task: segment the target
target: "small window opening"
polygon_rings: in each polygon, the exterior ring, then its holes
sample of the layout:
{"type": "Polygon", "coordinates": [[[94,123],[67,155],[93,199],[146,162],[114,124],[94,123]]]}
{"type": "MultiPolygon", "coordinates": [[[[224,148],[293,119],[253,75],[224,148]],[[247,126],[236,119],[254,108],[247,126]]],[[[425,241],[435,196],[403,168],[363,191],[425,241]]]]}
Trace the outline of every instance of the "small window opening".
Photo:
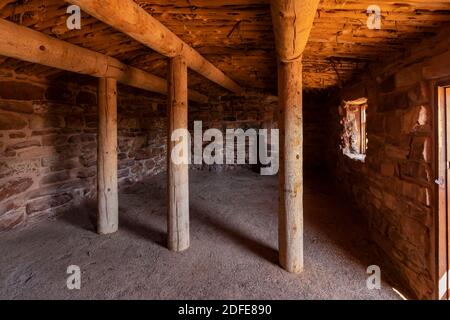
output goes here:
{"type": "Polygon", "coordinates": [[[366,128],[366,111],[368,107],[367,98],[361,98],[361,99],[350,101],[344,101],[342,109],[341,109],[343,118],[342,121],[343,128],[342,141],[342,150],[345,155],[353,159],[364,161],[368,144],[366,128]]]}

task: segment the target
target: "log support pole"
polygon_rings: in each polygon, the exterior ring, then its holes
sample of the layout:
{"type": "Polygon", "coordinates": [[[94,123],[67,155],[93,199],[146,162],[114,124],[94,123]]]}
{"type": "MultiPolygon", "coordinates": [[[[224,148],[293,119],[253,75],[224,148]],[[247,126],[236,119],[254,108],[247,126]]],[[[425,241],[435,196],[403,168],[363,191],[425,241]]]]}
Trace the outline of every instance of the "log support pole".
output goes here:
{"type": "Polygon", "coordinates": [[[302,91],[302,61],[300,57],[299,59],[288,62],[279,62],[279,103],[280,115],[279,119],[280,127],[280,197],[279,220],[279,261],[281,266],[290,273],[299,273],[303,271],[303,149],[302,91]]]}
{"type": "Polygon", "coordinates": [[[308,41],[320,0],[270,0],[279,67],[278,92],[280,115],[279,119],[280,127],[280,186],[279,195],[280,199],[279,218],[279,260],[282,267],[292,273],[299,273],[303,271],[303,133],[302,106],[302,56],[308,41]]]}
{"type": "Polygon", "coordinates": [[[169,65],[168,78],[168,149],[167,156],[168,160],[167,164],[168,180],[168,214],[167,218],[168,236],[168,246],[169,250],[177,252],[186,250],[190,246],[189,225],[189,190],[188,155],[188,139],[187,135],[188,115],[187,82],[187,65],[185,59],[181,56],[171,58],[169,65]]]}
{"type": "Polygon", "coordinates": [[[98,170],[97,175],[98,181],[97,185],[98,205],[98,221],[97,230],[99,234],[110,234],[118,231],[118,192],[117,169],[117,80],[110,78],[100,78],[98,89],[98,112],[99,116],[98,137],[98,170]]]}

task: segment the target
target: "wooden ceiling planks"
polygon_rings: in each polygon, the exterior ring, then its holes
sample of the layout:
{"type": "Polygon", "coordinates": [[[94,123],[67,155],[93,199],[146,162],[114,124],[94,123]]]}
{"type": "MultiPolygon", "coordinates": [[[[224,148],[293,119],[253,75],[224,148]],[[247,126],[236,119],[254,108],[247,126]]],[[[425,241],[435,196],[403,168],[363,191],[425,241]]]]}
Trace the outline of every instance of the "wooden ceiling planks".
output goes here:
{"type": "MultiPolygon", "coordinates": [[[[342,84],[364,71],[370,62],[381,62],[417,43],[436,34],[450,22],[450,0],[410,0],[406,1],[370,0],[321,0],[309,41],[304,56],[304,88],[325,88],[342,84]],[[369,30],[367,26],[367,7],[375,3],[381,7],[382,30],[369,30]]],[[[269,0],[134,0],[141,6],[225,73],[245,87],[276,92],[276,69],[273,32],[269,0]]],[[[70,31],[65,27],[67,3],[62,0],[0,0],[0,16],[77,45],[115,57],[126,63],[165,77],[167,61],[160,55],[91,17],[83,14],[82,29],[70,31]]],[[[54,76],[55,72],[47,68],[9,59],[0,59],[0,67],[14,69],[18,72],[54,76]]],[[[191,72],[190,87],[205,92],[223,92],[219,87],[191,72]]]]}

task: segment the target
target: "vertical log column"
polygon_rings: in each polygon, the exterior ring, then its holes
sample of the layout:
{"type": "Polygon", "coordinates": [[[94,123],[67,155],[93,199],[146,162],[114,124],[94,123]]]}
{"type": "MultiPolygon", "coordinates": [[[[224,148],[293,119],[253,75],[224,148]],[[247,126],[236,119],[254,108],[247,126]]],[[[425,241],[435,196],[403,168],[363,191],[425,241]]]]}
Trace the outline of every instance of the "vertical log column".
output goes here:
{"type": "Polygon", "coordinates": [[[98,197],[98,223],[97,230],[99,234],[109,234],[118,231],[118,193],[117,170],[117,80],[109,78],[102,78],[99,80],[98,93],[98,109],[99,117],[98,140],[98,181],[97,185],[98,197]]]}
{"type": "Polygon", "coordinates": [[[299,59],[288,62],[279,62],[279,77],[278,81],[279,91],[279,101],[280,115],[279,119],[280,129],[280,194],[279,223],[279,253],[280,265],[289,272],[296,273],[302,272],[303,268],[303,149],[302,90],[302,61],[300,57],[299,59]]]}
{"type": "Polygon", "coordinates": [[[303,130],[302,107],[302,56],[308,41],[320,0],[271,0],[271,7],[276,46],[279,63],[279,74],[278,85],[279,89],[280,127],[280,197],[279,220],[279,245],[280,265],[288,271],[294,273],[300,273],[303,269],[303,130]]]}
{"type": "Polygon", "coordinates": [[[187,158],[188,152],[188,143],[187,136],[179,141],[172,141],[172,133],[178,129],[185,129],[187,134],[188,116],[187,75],[187,64],[183,57],[178,56],[171,59],[169,64],[168,81],[168,151],[167,155],[168,159],[167,169],[168,175],[168,215],[167,219],[168,229],[168,246],[169,250],[179,252],[187,249],[190,245],[189,230],[189,184],[188,163],[175,163],[172,158],[172,153],[175,147],[187,158]]]}

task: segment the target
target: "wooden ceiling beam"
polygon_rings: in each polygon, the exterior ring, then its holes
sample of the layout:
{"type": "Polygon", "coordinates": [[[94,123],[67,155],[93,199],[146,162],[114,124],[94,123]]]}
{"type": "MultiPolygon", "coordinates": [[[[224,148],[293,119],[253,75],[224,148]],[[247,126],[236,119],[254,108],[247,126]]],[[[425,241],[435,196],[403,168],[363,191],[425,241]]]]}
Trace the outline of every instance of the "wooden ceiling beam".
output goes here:
{"type": "Polygon", "coordinates": [[[183,56],[190,68],[206,78],[235,93],[242,93],[242,88],[225,74],[186,43],[132,0],[68,0],[68,2],[77,5],[90,15],[126,34],[132,38],[165,56],[172,58],[178,56],[183,56]]]}
{"type": "MultiPolygon", "coordinates": [[[[367,6],[374,4],[373,0],[321,0],[306,48],[303,54],[304,87],[337,85],[336,75],[327,57],[362,58],[365,62],[390,61],[393,56],[415,46],[420,40],[435,37],[447,24],[444,20],[450,13],[449,0],[377,0],[376,4],[380,6],[382,17],[382,30],[371,30],[367,28],[367,6]]],[[[269,0],[133,0],[142,8],[217,67],[238,82],[254,88],[261,88],[275,92],[276,74],[274,37],[269,0]]],[[[67,15],[62,0],[29,0],[25,1],[9,0],[0,0],[0,6],[6,4],[0,11],[0,17],[68,42],[115,58],[128,65],[165,78],[168,59],[92,16],[82,13],[82,30],[69,30],[66,25],[67,15]]],[[[57,70],[51,68],[13,59],[0,59],[0,67],[21,73],[52,77],[57,70]]],[[[222,88],[194,72],[190,72],[189,83],[191,88],[216,94],[225,94],[222,88]]],[[[361,72],[361,66],[337,63],[336,67],[343,81],[361,72]]]]}
{"type": "MultiPolygon", "coordinates": [[[[25,61],[72,72],[89,75],[100,78],[113,78],[124,84],[134,87],[166,95],[168,89],[166,80],[136,68],[126,65],[114,58],[56,39],[34,30],[16,24],[0,18],[0,54],[9,57],[25,61]]],[[[203,103],[207,102],[208,98],[196,91],[190,90],[188,95],[192,100],[203,103]]]]}

